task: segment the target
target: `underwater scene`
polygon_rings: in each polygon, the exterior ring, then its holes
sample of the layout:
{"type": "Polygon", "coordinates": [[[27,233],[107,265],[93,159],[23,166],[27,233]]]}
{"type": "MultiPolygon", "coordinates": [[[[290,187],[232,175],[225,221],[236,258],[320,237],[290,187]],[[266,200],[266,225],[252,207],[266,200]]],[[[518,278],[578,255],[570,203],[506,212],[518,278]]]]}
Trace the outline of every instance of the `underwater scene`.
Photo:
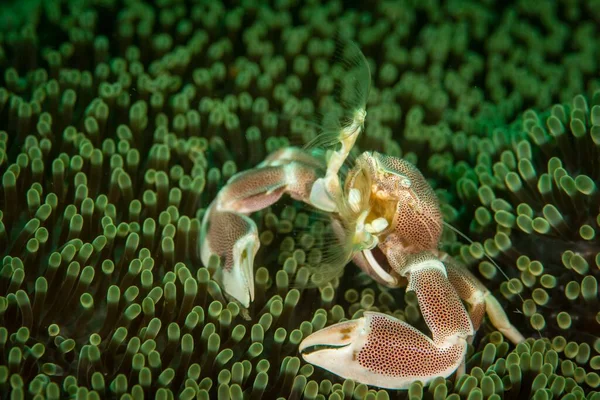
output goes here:
{"type": "Polygon", "coordinates": [[[0,399],[360,400],[417,399],[439,400],[600,399],[600,19],[599,0],[0,0],[0,399]]]}

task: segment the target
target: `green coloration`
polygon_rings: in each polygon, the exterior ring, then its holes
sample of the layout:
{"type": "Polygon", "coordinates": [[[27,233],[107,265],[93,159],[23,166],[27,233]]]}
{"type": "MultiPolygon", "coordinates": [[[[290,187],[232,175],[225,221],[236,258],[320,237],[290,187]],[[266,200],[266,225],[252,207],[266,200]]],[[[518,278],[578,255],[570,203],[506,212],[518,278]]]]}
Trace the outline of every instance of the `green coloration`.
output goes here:
{"type": "Polygon", "coordinates": [[[0,398],[68,398],[246,398],[459,398],[580,398],[598,388],[600,341],[590,342],[600,320],[597,310],[600,255],[596,237],[600,228],[599,195],[600,97],[598,93],[594,4],[540,2],[535,5],[462,2],[443,7],[437,2],[376,2],[352,11],[344,2],[277,2],[276,7],[245,2],[230,8],[218,2],[160,2],[152,4],[107,1],[83,2],[8,1],[0,5],[0,172],[3,181],[0,196],[0,342],[6,362],[0,369],[0,398]],[[322,216],[289,199],[257,215],[261,247],[255,262],[255,299],[249,311],[230,301],[213,278],[221,260],[213,258],[204,266],[197,253],[201,221],[210,202],[230,177],[259,163],[270,152],[290,144],[303,145],[315,137],[315,127],[306,121],[326,111],[335,90],[336,72],[329,63],[335,49],[334,33],[354,39],[370,61],[374,85],[369,99],[367,124],[355,150],[380,151],[415,162],[435,187],[446,220],[476,241],[464,245],[453,232],[444,232],[442,248],[462,260],[499,299],[513,321],[528,336],[545,338],[514,348],[483,324],[469,352],[465,377],[436,380],[427,389],[417,382],[401,394],[334,377],[297,359],[297,345],[309,333],[372,309],[400,317],[427,332],[415,295],[380,288],[351,266],[325,286],[317,274],[327,241],[322,216]],[[486,256],[491,256],[508,276],[508,282],[486,256]]]}

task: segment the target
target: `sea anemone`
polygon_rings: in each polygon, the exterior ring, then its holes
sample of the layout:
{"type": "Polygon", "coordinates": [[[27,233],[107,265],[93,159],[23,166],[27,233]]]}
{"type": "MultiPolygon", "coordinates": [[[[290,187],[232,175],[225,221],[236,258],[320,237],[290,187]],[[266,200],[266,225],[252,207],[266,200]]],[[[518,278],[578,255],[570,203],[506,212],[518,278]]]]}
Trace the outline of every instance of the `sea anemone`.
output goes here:
{"type": "Polygon", "coordinates": [[[593,2],[530,2],[404,1],[342,2],[279,0],[270,5],[250,0],[231,6],[215,1],[6,1],[0,7],[0,253],[0,398],[232,398],[381,399],[393,398],[595,398],[600,366],[597,305],[598,255],[598,123],[596,9],[593,2]],[[200,222],[207,206],[231,175],[258,164],[265,155],[281,147],[309,142],[318,131],[305,121],[327,109],[333,96],[335,76],[330,67],[337,37],[354,40],[367,56],[373,76],[366,131],[355,150],[382,150],[417,164],[436,188],[446,220],[476,241],[467,246],[450,231],[444,235],[447,250],[462,257],[513,312],[510,317],[531,339],[512,349],[499,333],[483,326],[469,351],[466,375],[437,380],[426,388],[416,381],[407,392],[389,392],[342,379],[300,361],[297,344],[309,333],[372,309],[386,312],[424,327],[414,294],[383,289],[350,266],[340,278],[318,289],[309,288],[310,270],[319,264],[319,245],[325,226],[305,208],[289,200],[256,214],[262,246],[255,263],[256,298],[248,311],[227,300],[212,275],[221,262],[216,257],[204,266],[197,255],[200,222]],[[509,277],[508,282],[483,256],[487,253],[509,277]]]}

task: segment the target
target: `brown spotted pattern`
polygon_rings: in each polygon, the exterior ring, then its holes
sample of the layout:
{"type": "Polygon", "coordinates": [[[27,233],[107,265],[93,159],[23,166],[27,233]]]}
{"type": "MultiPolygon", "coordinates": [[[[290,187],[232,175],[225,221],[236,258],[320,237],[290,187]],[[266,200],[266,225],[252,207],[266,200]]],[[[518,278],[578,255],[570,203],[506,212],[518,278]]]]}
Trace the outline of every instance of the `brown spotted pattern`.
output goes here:
{"type": "Polygon", "coordinates": [[[474,330],[478,331],[486,311],[486,307],[484,299],[484,294],[488,292],[487,288],[464,266],[448,255],[442,257],[446,268],[448,279],[461,299],[468,302],[470,306],[469,311],[470,318],[472,322],[474,330]]]}
{"type": "Polygon", "coordinates": [[[463,304],[456,291],[445,275],[443,270],[435,268],[427,268],[410,272],[408,290],[414,291],[417,296],[423,317],[432,333],[434,343],[438,345],[443,345],[450,338],[454,336],[465,338],[470,335],[474,334],[472,324],[463,304]]]}
{"type": "Polygon", "coordinates": [[[370,333],[367,340],[357,357],[359,364],[373,373],[400,378],[407,377],[412,377],[416,379],[438,375],[449,370],[456,368],[462,360],[467,344],[463,342],[443,349],[437,348],[429,338],[411,326],[402,321],[396,320],[381,314],[369,314],[368,319],[370,333]]]}
{"type": "Polygon", "coordinates": [[[247,214],[263,209],[277,202],[283,194],[287,193],[297,200],[308,201],[313,183],[319,177],[314,168],[304,163],[292,161],[286,164],[275,166],[266,166],[242,172],[233,176],[219,194],[219,208],[247,214]]]}
{"type": "Polygon", "coordinates": [[[257,230],[253,221],[249,218],[243,215],[227,211],[219,211],[211,207],[209,211],[207,222],[205,227],[207,236],[205,240],[211,253],[220,256],[221,265],[224,270],[230,271],[233,267],[234,260],[233,253],[234,246],[237,240],[247,235],[253,235],[255,243],[259,243],[257,230]]]}
{"type": "Polygon", "coordinates": [[[395,233],[389,235],[384,242],[380,244],[380,248],[386,256],[390,266],[399,276],[407,276],[409,270],[411,266],[425,261],[438,259],[434,256],[434,252],[428,251],[423,251],[416,253],[411,253],[406,250],[401,241],[395,233]]]}
{"type": "Polygon", "coordinates": [[[411,184],[410,189],[403,189],[398,186],[398,179],[391,179],[391,175],[383,178],[377,177],[377,184],[388,191],[394,191],[400,195],[393,224],[395,231],[403,246],[407,252],[415,253],[423,250],[436,249],[442,232],[442,216],[437,197],[432,188],[418,169],[406,160],[377,153],[374,153],[379,165],[385,170],[410,179],[411,184]]]}

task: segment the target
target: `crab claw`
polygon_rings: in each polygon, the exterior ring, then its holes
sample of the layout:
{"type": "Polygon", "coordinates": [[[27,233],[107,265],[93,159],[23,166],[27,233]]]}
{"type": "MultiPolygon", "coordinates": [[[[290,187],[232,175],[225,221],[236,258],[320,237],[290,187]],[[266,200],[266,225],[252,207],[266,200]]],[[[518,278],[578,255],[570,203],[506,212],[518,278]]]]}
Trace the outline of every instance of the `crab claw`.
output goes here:
{"type": "Polygon", "coordinates": [[[306,337],[299,345],[299,350],[304,360],[312,364],[317,365],[338,375],[346,377],[349,371],[344,368],[348,366],[349,362],[356,362],[355,355],[364,346],[368,333],[364,330],[366,323],[364,318],[342,322],[320,330],[306,337]]]}
{"type": "Polygon", "coordinates": [[[323,368],[341,377],[370,385],[392,389],[407,389],[414,380],[419,380],[426,384],[439,375],[446,377],[453,373],[463,360],[466,349],[466,340],[460,340],[446,346],[439,347],[428,337],[413,327],[402,321],[382,313],[365,312],[363,317],[356,320],[339,323],[312,334],[301,342],[299,349],[305,361],[323,368]]]}
{"type": "Polygon", "coordinates": [[[231,177],[212,202],[203,219],[199,245],[202,262],[207,265],[211,255],[219,255],[222,264],[215,272],[214,279],[221,285],[225,295],[234,298],[247,309],[254,297],[253,265],[255,256],[260,246],[259,238],[256,224],[248,215],[254,212],[265,209],[275,203],[286,193],[294,199],[308,202],[311,188],[322,168],[321,160],[300,149],[288,148],[272,154],[259,167],[238,173],[231,177]]]}
{"type": "Polygon", "coordinates": [[[257,235],[250,231],[249,233],[237,240],[232,250],[233,260],[233,264],[231,268],[221,268],[216,272],[215,277],[223,285],[224,291],[236,299],[245,307],[249,307],[250,302],[254,300],[253,260],[259,246],[259,240],[257,235]]]}
{"type": "Polygon", "coordinates": [[[225,293],[238,301],[247,308],[254,297],[253,261],[260,245],[256,226],[250,218],[241,214],[217,210],[211,207],[205,216],[202,235],[201,252],[202,262],[207,265],[212,254],[218,254],[223,265],[215,272],[215,280],[221,284],[225,293]]]}

